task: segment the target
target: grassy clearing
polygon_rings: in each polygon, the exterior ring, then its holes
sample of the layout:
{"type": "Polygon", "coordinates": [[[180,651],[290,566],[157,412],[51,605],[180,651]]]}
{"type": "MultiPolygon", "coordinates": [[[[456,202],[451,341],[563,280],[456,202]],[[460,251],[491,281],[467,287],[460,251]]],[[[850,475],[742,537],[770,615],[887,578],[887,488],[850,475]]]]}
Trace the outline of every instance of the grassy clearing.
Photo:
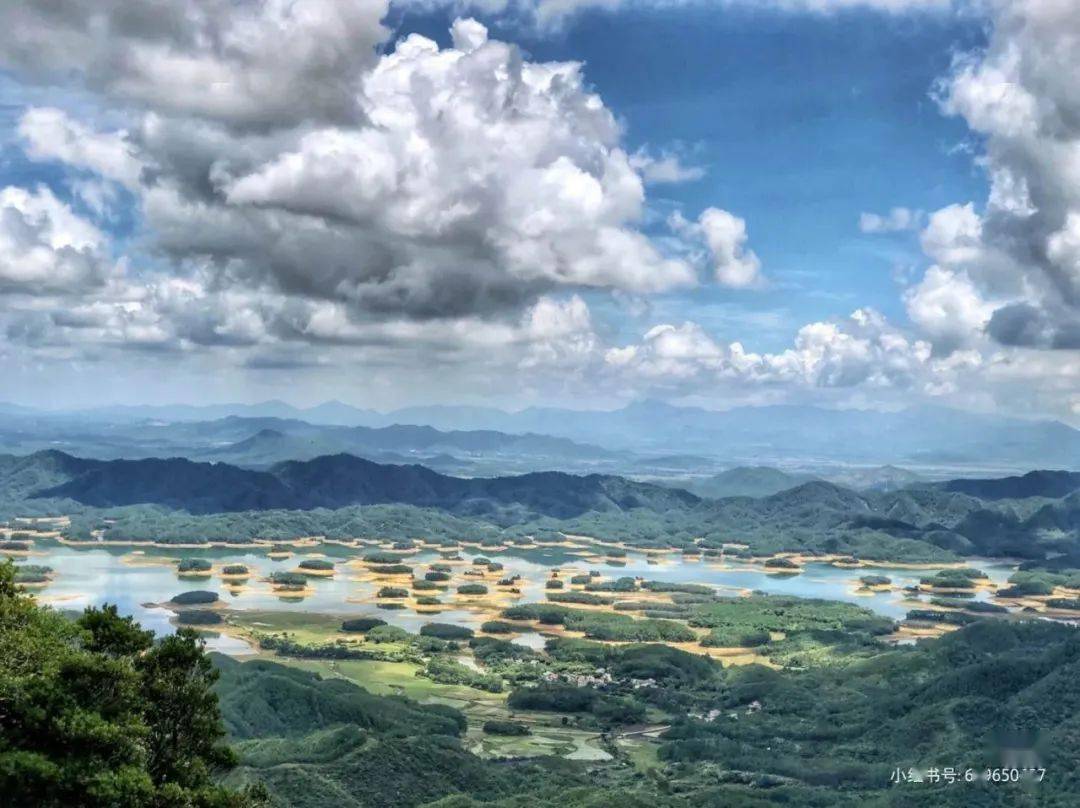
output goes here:
{"type": "Polygon", "coordinates": [[[473,726],[470,716],[470,729],[466,739],[467,748],[475,754],[486,758],[553,756],[579,760],[609,760],[611,756],[596,743],[596,734],[570,728],[534,726],[529,736],[511,737],[486,735],[473,726]]]}
{"type": "Polygon", "coordinates": [[[658,755],[658,745],[656,741],[645,738],[636,737],[634,738],[622,738],[616,742],[619,749],[628,759],[637,771],[644,773],[657,768],[661,766],[658,755]]]}
{"type": "Polygon", "coordinates": [[[329,615],[310,612],[294,611],[230,610],[227,615],[229,624],[246,633],[255,633],[272,634],[286,632],[294,635],[297,642],[314,644],[334,641],[340,639],[348,639],[350,635],[339,631],[342,622],[345,618],[339,615],[329,615]]]}
{"type": "Polygon", "coordinates": [[[328,678],[338,677],[347,679],[379,695],[402,695],[421,702],[437,701],[450,704],[463,710],[478,709],[488,717],[492,717],[491,708],[505,703],[506,695],[488,693],[461,685],[446,685],[415,675],[422,667],[411,663],[368,660],[301,660],[289,658],[274,658],[279,662],[319,673],[328,678]]]}

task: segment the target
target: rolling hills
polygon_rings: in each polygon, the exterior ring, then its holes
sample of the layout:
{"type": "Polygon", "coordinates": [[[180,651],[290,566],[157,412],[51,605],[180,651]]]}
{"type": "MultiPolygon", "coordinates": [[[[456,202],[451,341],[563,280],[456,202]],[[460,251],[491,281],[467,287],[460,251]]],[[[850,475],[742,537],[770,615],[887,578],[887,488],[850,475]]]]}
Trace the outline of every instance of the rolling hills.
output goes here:
{"type": "Polygon", "coordinates": [[[542,472],[496,477],[463,478],[446,475],[417,464],[381,464],[343,453],[274,464],[262,470],[182,459],[89,460],[50,450],[26,457],[0,456],[0,503],[7,513],[80,514],[73,529],[84,535],[107,513],[110,535],[174,540],[211,537],[334,535],[460,536],[467,533],[493,538],[500,530],[511,536],[570,533],[647,547],[690,546],[718,547],[731,542],[746,544],[757,555],[786,551],[847,554],[875,560],[944,561],[971,554],[1037,560],[1080,558],[1080,491],[1056,498],[1045,495],[1068,489],[1070,479],[1052,471],[1022,478],[915,485],[897,490],[856,490],[816,479],[765,496],[701,497],[681,489],[640,482],[613,475],[542,472]],[[989,493],[985,498],[960,490],[974,485],[989,493]]]}
{"type": "Polygon", "coordinates": [[[347,454],[327,455],[308,461],[287,461],[263,470],[244,469],[224,463],[197,463],[183,458],[103,461],[79,459],[60,452],[44,452],[25,458],[0,458],[0,498],[64,499],[99,508],[144,504],[159,505],[198,514],[253,510],[299,510],[393,503],[443,509],[454,513],[493,514],[504,510],[566,519],[586,512],[644,508],[657,511],[694,505],[699,499],[688,492],[602,475],[577,476],[558,472],[541,472],[511,477],[465,479],[443,475],[419,465],[383,465],[347,454]]]}

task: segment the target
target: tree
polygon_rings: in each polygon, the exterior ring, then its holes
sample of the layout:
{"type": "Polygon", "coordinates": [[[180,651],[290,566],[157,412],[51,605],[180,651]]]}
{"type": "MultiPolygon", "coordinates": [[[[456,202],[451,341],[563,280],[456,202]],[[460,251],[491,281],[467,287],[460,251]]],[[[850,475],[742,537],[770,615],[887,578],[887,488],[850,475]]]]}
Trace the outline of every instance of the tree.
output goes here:
{"type": "Polygon", "coordinates": [[[83,645],[87,651],[119,657],[136,656],[150,647],[153,642],[153,632],[141,629],[132,617],[120,617],[115,605],[106,604],[101,608],[87,608],[78,621],[78,625],[89,633],[89,640],[83,645]]]}
{"type": "Polygon", "coordinates": [[[225,735],[215,693],[211,689],[218,676],[204,650],[204,644],[192,629],[180,629],[177,633],[164,639],[136,661],[136,669],[141,673],[141,688],[149,730],[147,768],[156,783],[177,784],[185,788],[198,788],[208,782],[211,769],[235,766],[235,756],[222,741],[225,735]]]}
{"type": "Polygon", "coordinates": [[[210,689],[215,674],[197,635],[187,630],[153,645],[153,636],[128,617],[121,617],[114,606],[87,609],[76,622],[37,605],[16,586],[11,562],[0,565],[0,793],[5,804],[57,807],[70,805],[163,808],[238,808],[262,803],[262,793],[231,791],[215,784],[213,774],[235,761],[225,744],[215,696],[210,689]]]}

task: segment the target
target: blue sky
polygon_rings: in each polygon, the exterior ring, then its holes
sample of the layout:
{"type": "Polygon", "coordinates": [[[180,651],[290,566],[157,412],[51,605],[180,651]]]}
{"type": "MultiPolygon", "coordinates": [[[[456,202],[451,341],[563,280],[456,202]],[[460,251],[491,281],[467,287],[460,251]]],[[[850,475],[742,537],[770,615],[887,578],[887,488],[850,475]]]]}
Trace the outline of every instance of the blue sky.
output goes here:
{"type": "MultiPolygon", "coordinates": [[[[803,323],[847,314],[855,307],[869,305],[898,320],[905,317],[893,271],[924,265],[916,234],[865,235],[857,227],[861,212],[885,212],[897,205],[930,212],[956,201],[986,198],[986,176],[971,160],[972,135],[963,122],[943,115],[930,96],[935,82],[948,71],[953,56],[984,43],[981,20],[931,13],[900,17],[863,10],[827,15],[691,7],[674,14],[665,9],[586,10],[555,34],[480,16],[497,36],[517,41],[537,60],[582,60],[590,83],[625,124],[627,148],[678,149],[687,163],[707,170],[702,180],[653,187],[649,197],[660,212],[677,205],[694,213],[714,204],[736,212],[748,222],[751,240],[772,282],[767,291],[750,293],[708,287],[651,300],[655,312],[702,323],[724,340],[747,339],[759,350],[781,350],[803,323]],[[749,339],[745,327],[748,321],[760,327],[749,339]]],[[[450,14],[402,14],[401,32],[417,31],[447,45],[450,14]]]]}
{"type": "Polygon", "coordinates": [[[1059,78],[1080,70],[1080,33],[1055,0],[908,0],[458,1],[316,0],[222,6],[208,17],[175,0],[143,18],[125,16],[124,4],[75,0],[61,11],[36,0],[0,12],[0,369],[24,403],[46,404],[287,399],[303,404],[333,398],[381,408],[438,401],[611,406],[647,396],[718,407],[773,402],[888,408],[925,404],[1080,419],[1080,192],[1070,178],[1073,93],[1059,78]]]}

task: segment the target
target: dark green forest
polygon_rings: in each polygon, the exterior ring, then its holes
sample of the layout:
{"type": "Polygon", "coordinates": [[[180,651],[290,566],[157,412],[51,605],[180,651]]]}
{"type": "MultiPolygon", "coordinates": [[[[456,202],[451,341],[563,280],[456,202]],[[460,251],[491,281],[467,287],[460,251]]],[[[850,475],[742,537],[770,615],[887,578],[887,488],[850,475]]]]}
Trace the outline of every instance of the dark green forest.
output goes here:
{"type": "MultiPolygon", "coordinates": [[[[548,759],[484,761],[460,749],[464,717],[454,711],[372,696],[353,684],[326,680],[273,663],[220,660],[222,710],[242,763],[225,781],[233,785],[262,783],[282,805],[583,806],[626,805],[704,806],[1072,806],[1080,799],[1080,744],[1080,635],[1071,627],[1041,622],[982,621],[918,647],[887,649],[869,642],[875,627],[838,626],[826,611],[794,631],[796,644],[830,648],[827,659],[809,654],[776,670],[758,665],[725,668],[715,661],[662,645],[611,646],[587,640],[554,639],[539,657],[501,640],[474,638],[485,668],[510,682],[509,707],[522,717],[534,711],[559,714],[612,740],[647,716],[666,724],[656,743],[656,764],[642,771],[613,743],[614,761],[588,764],[548,759]],[[974,783],[890,783],[894,769],[934,769],[973,770],[974,783]],[[1040,783],[1035,773],[1008,784],[984,782],[984,771],[1005,765],[1023,765],[1045,769],[1040,783]],[[566,676],[603,669],[611,675],[607,683],[589,686],[536,680],[538,669],[566,676]]],[[[761,624],[761,610],[743,616],[746,626],[761,624]]]]}
{"type": "Polygon", "coordinates": [[[240,808],[262,804],[262,787],[236,790],[219,785],[219,776],[238,762],[225,740],[225,732],[213,687],[218,675],[196,634],[184,629],[159,641],[111,607],[88,609],[74,619],[35,605],[16,585],[13,565],[0,564],[0,791],[6,804],[16,806],[189,806],[201,808],[240,808]]]}

